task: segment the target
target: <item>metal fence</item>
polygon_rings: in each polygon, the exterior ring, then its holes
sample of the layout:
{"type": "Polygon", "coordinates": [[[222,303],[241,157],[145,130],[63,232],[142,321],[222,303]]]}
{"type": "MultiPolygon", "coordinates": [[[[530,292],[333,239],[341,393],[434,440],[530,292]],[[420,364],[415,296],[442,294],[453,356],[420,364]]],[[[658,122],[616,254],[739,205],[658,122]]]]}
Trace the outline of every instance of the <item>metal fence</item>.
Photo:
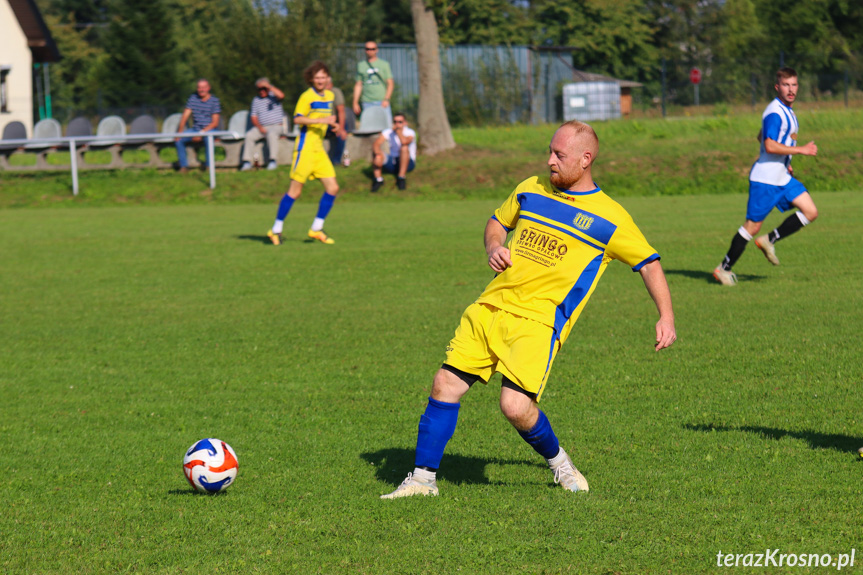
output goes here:
{"type": "MultiPolygon", "coordinates": [[[[441,47],[441,61],[444,96],[450,121],[453,125],[476,123],[557,122],[563,118],[561,99],[562,85],[573,80],[574,72],[567,60],[568,50],[554,50],[520,46],[459,45],[441,47]]],[[[415,117],[419,95],[419,76],[417,62],[416,46],[412,44],[380,44],[378,56],[389,63],[393,73],[395,88],[393,106],[415,117]]],[[[353,85],[357,63],[364,59],[363,44],[342,45],[337,49],[333,68],[336,79],[342,86],[353,85]]]]}
{"type": "MultiPolygon", "coordinates": [[[[564,86],[571,83],[596,84],[595,92],[590,86],[579,87],[591,97],[599,97],[609,80],[621,83],[621,115],[679,115],[691,113],[694,106],[713,106],[713,112],[743,107],[758,108],[772,98],[775,72],[783,64],[798,70],[801,88],[798,98],[801,102],[823,102],[841,106],[863,106],[863,67],[861,55],[850,55],[847,67],[825,69],[825,64],[814,61],[809,55],[771,54],[744,62],[676,60],[662,60],[661,69],[645,75],[650,79],[640,84],[629,78],[611,79],[572,68],[570,48],[511,46],[458,45],[440,48],[444,96],[450,123],[454,125],[474,125],[520,123],[559,123],[565,118],[564,86]],[[695,67],[701,72],[700,84],[692,84],[689,75],[695,67]]],[[[416,119],[419,96],[419,79],[416,49],[414,44],[379,44],[379,57],[390,63],[395,83],[393,107],[416,119]]],[[[343,89],[350,104],[357,64],[365,58],[364,43],[336,46],[330,63],[335,83],[343,89]]],[[[176,108],[161,106],[138,106],[130,108],[109,108],[100,106],[97,110],[64,110],[55,108],[55,117],[66,121],[79,114],[95,117],[117,114],[128,120],[145,112],[159,119],[182,108],[183,102],[178,100],[176,108]]],[[[225,109],[226,118],[238,110],[225,109]]]]}
{"type": "Polygon", "coordinates": [[[747,62],[728,62],[714,59],[709,61],[662,60],[660,81],[651,83],[636,94],[635,107],[644,112],[653,112],[664,116],[687,113],[694,107],[710,106],[720,113],[735,108],[758,109],[774,97],[775,73],[781,66],[793,67],[798,72],[799,88],[796,101],[848,107],[863,105],[863,70],[851,64],[860,58],[851,58],[848,65],[839,70],[827,69],[813,62],[805,55],[790,55],[779,53],[774,56],[747,62]]]}

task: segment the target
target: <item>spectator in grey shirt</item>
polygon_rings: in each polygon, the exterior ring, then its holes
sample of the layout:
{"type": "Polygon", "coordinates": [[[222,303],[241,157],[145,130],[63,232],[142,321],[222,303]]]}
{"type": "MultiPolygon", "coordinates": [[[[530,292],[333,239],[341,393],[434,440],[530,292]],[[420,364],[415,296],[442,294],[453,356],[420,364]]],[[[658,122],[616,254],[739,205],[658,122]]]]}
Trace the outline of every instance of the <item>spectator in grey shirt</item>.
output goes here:
{"type": "Polygon", "coordinates": [[[251,104],[250,117],[253,127],[246,132],[241,172],[251,169],[254,160],[253,156],[256,142],[262,138],[266,138],[269,157],[267,169],[272,170],[277,169],[277,163],[279,139],[284,132],[284,122],[285,114],[281,103],[284,97],[284,93],[270,83],[268,78],[262,77],[255,82],[257,93],[251,104]]]}

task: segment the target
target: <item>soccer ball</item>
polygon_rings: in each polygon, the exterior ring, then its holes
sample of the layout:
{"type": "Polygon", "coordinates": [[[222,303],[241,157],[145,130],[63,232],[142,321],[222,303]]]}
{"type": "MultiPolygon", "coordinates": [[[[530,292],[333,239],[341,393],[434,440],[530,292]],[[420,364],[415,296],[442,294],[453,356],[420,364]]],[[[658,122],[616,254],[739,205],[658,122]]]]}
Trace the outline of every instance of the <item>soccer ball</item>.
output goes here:
{"type": "Polygon", "coordinates": [[[238,473],[238,461],[232,448],[226,443],[218,439],[209,438],[200,440],[191,446],[186,452],[183,463],[184,474],[189,483],[199,492],[211,494],[221,492],[233,483],[238,473]]]}

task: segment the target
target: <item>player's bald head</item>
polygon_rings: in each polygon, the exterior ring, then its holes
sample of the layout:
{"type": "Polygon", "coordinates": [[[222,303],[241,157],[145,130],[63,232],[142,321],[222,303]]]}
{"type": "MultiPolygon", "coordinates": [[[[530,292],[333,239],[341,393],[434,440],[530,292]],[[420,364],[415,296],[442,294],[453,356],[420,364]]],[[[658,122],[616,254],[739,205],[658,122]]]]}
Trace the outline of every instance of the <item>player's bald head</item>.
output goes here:
{"type": "Polygon", "coordinates": [[[599,144],[598,138],[592,127],[588,124],[576,120],[572,120],[565,123],[560,126],[555,135],[567,136],[568,144],[573,147],[572,151],[577,152],[586,151],[590,152],[591,158],[590,164],[592,164],[598,154],[599,144]]]}

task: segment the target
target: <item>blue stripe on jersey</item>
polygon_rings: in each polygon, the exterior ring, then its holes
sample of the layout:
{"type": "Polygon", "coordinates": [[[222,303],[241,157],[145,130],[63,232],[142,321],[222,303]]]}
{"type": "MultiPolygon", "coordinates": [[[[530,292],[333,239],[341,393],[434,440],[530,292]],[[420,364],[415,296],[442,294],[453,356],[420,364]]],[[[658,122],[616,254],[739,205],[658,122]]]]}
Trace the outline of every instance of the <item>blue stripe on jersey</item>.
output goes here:
{"type": "Polygon", "coordinates": [[[330,109],[333,101],[315,101],[311,103],[311,109],[315,110],[326,109],[330,109]]]}
{"type": "Polygon", "coordinates": [[[555,225],[550,224],[545,221],[527,215],[521,214],[519,219],[524,219],[529,221],[533,221],[542,225],[559,231],[581,242],[602,252],[604,252],[604,248],[598,245],[594,244],[575,234],[571,231],[555,225]]]}
{"type": "Polygon", "coordinates": [[[585,268],[573,287],[561,303],[557,307],[555,315],[554,329],[556,334],[560,334],[572,315],[588,294],[591,287],[596,280],[599,272],[604,255],[603,252],[594,258],[585,268]]]}
{"type": "Polygon", "coordinates": [[[303,125],[301,129],[300,134],[297,145],[297,157],[296,161],[294,165],[294,169],[296,169],[299,162],[304,143],[307,130],[307,126],[303,125]]]}
{"type": "Polygon", "coordinates": [[[514,228],[512,228],[508,227],[503,224],[498,219],[495,215],[492,215],[492,219],[493,219],[499,223],[507,232],[511,232],[514,228]]]}
{"type": "Polygon", "coordinates": [[[762,147],[764,141],[769,138],[780,143],[780,137],[782,120],[778,113],[771,113],[763,119],[762,126],[762,147]]]}
{"type": "MultiPolygon", "coordinates": [[[[590,195],[602,190],[597,186],[592,190],[584,192],[577,192],[569,190],[564,190],[554,186],[555,189],[560,192],[565,194],[574,196],[585,195],[590,195]]],[[[596,186],[595,181],[594,184],[596,186]]]]}
{"type": "Polygon", "coordinates": [[[661,259],[659,254],[655,253],[650,256],[632,268],[632,271],[636,272],[640,270],[643,266],[653,261],[661,259]]]}
{"type": "Polygon", "coordinates": [[[577,207],[567,205],[542,195],[530,193],[523,193],[518,195],[521,212],[528,211],[567,226],[575,227],[586,235],[603,244],[607,245],[616,230],[617,226],[605,219],[577,207]]]}

